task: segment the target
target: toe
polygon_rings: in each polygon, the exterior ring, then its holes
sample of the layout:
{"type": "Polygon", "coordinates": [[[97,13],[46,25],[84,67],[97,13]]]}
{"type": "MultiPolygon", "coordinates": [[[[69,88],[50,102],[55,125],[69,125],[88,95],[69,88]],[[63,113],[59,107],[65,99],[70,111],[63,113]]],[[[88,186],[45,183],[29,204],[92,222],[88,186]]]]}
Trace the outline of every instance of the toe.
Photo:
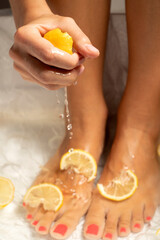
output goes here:
{"type": "Polygon", "coordinates": [[[84,237],[87,239],[100,239],[103,233],[104,226],[105,222],[105,211],[101,204],[100,206],[99,204],[99,208],[97,202],[98,201],[94,202],[93,202],[87,214],[84,226],[84,231],[83,229],[84,235],[84,237]]]}
{"type": "Polygon", "coordinates": [[[119,222],[118,230],[118,234],[120,237],[124,237],[129,235],[130,231],[131,219],[131,211],[127,212],[127,210],[125,213],[121,215],[119,222]]]}
{"type": "Polygon", "coordinates": [[[144,214],[144,221],[145,223],[149,223],[152,219],[154,215],[156,208],[152,203],[149,203],[145,205],[144,214]]]}
{"type": "MultiPolygon", "coordinates": [[[[44,215],[46,212],[43,208],[44,207],[39,207],[39,208],[32,219],[31,223],[33,227],[34,226],[35,226],[37,230],[37,226],[40,220],[44,215]]],[[[42,232],[44,231],[39,231],[42,232]]]]}
{"type": "Polygon", "coordinates": [[[113,240],[117,239],[117,230],[118,220],[119,218],[115,212],[111,212],[107,214],[107,217],[104,231],[103,235],[103,239],[108,240],[113,240]]]}
{"type": "Polygon", "coordinates": [[[49,234],[48,233],[52,223],[56,218],[58,214],[59,213],[56,213],[52,211],[49,211],[47,212],[43,215],[41,217],[39,221],[37,220],[36,219],[33,223],[32,221],[32,225],[36,226],[35,227],[35,230],[43,235],[49,234]]]}
{"type": "Polygon", "coordinates": [[[28,206],[26,208],[27,213],[26,214],[26,219],[31,222],[33,219],[38,210],[37,208],[32,208],[28,206]]]}
{"type": "Polygon", "coordinates": [[[79,209],[73,207],[72,209],[68,209],[55,223],[53,227],[51,227],[50,232],[51,237],[53,237],[55,239],[64,239],[68,237],[75,229],[79,222],[79,221],[83,214],[84,215],[86,211],[79,209]]]}
{"type": "Polygon", "coordinates": [[[131,231],[135,233],[140,232],[142,229],[144,225],[144,216],[143,218],[144,212],[144,208],[137,207],[137,209],[134,209],[133,212],[131,226],[131,231]]]}

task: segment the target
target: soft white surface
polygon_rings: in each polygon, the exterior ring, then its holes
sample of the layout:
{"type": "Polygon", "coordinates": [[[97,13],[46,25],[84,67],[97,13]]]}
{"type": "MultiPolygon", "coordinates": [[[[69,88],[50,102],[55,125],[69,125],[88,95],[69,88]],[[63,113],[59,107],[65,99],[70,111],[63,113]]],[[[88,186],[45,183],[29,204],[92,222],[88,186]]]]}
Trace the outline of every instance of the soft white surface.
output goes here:
{"type": "MultiPolygon", "coordinates": [[[[24,217],[25,215],[22,206],[22,202],[23,196],[42,166],[55,151],[63,137],[64,131],[64,122],[58,118],[59,114],[63,112],[63,89],[59,94],[61,101],[60,105],[56,104],[55,92],[50,92],[30,83],[24,82],[12,68],[12,62],[8,56],[8,50],[11,45],[14,31],[13,22],[13,18],[9,17],[0,17],[0,102],[0,176],[9,177],[13,182],[16,188],[14,201],[7,207],[0,211],[0,240],[31,240],[50,239],[52,238],[38,235],[30,226],[26,221],[24,217]]],[[[160,227],[160,209],[157,209],[156,214],[150,226],[146,225],[143,232],[139,234],[132,234],[125,240],[159,240],[155,235],[156,230],[160,227]]],[[[83,221],[82,219],[76,230],[69,239],[75,239],[79,240],[82,239],[81,233],[83,221]]],[[[111,24],[110,31],[115,30],[116,26],[116,20],[114,17],[111,24]]],[[[125,35],[123,28],[121,26],[119,36],[126,41],[124,37],[125,35]]],[[[110,33],[110,37],[114,40],[112,33],[110,33]]],[[[119,37],[116,37],[116,41],[119,41],[119,37]]],[[[120,23],[120,19],[117,20],[118,24],[120,23]]],[[[128,66],[125,65],[125,71],[128,66]]],[[[118,46],[121,46],[120,41],[118,46]]],[[[113,76],[112,72],[110,76],[113,76]]]]}

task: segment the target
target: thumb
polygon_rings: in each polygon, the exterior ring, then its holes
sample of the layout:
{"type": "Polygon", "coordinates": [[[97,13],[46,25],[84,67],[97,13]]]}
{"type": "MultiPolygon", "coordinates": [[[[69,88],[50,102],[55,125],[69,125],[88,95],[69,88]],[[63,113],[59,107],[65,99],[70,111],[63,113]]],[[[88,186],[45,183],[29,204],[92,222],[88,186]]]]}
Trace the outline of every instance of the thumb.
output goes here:
{"type": "Polygon", "coordinates": [[[91,41],[90,40],[83,32],[72,18],[67,18],[69,17],[65,18],[65,22],[63,23],[63,27],[61,27],[62,31],[67,31],[69,35],[73,38],[73,46],[77,52],[81,54],[82,56],[90,58],[94,58],[98,57],[100,53],[98,49],[92,45],[91,41]]]}

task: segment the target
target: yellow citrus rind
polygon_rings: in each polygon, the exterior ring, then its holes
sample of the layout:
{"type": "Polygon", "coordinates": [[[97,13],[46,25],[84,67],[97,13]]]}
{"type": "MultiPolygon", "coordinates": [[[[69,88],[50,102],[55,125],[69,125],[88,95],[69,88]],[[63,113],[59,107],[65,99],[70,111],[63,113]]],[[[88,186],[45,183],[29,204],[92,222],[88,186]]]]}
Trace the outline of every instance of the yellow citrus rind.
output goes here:
{"type": "Polygon", "coordinates": [[[74,149],[71,151],[69,151],[62,156],[60,163],[60,169],[63,170],[67,170],[68,168],[72,168],[76,173],[84,175],[87,178],[88,182],[93,181],[91,180],[95,179],[97,172],[97,164],[94,158],[90,153],[80,149],[74,149]],[[74,157],[76,157],[73,155],[78,155],[77,159],[75,161],[74,157]]]}
{"type": "MultiPolygon", "coordinates": [[[[121,196],[116,196],[115,191],[116,193],[116,188],[115,186],[115,190],[114,194],[108,194],[105,190],[105,186],[102,184],[97,184],[97,188],[98,188],[100,194],[104,197],[110,200],[115,201],[120,201],[130,198],[135,192],[138,186],[138,179],[136,175],[130,170],[127,170],[126,172],[134,182],[134,184],[132,188],[126,193],[121,196]]],[[[118,184],[122,186],[119,182],[118,184]]],[[[123,190],[124,185],[122,188],[123,190]]]]}
{"type": "Polygon", "coordinates": [[[14,197],[15,188],[11,180],[7,178],[3,177],[0,177],[0,209],[4,208],[5,207],[11,203],[13,201],[14,197]]]}
{"type": "Polygon", "coordinates": [[[156,232],[156,236],[160,236],[160,227],[156,232]]]}
{"type": "Polygon", "coordinates": [[[43,184],[35,185],[28,189],[24,197],[24,203],[34,208],[38,207],[40,204],[44,204],[43,205],[44,210],[50,211],[54,211],[56,212],[62,207],[63,203],[63,195],[59,187],[53,184],[49,183],[41,183],[43,184]]]}
{"type": "Polygon", "coordinates": [[[59,28],[57,28],[47,32],[44,36],[44,38],[51,42],[55,47],[64,51],[70,54],[73,54],[72,50],[73,44],[73,40],[71,36],[66,32],[63,33],[59,28]]]}

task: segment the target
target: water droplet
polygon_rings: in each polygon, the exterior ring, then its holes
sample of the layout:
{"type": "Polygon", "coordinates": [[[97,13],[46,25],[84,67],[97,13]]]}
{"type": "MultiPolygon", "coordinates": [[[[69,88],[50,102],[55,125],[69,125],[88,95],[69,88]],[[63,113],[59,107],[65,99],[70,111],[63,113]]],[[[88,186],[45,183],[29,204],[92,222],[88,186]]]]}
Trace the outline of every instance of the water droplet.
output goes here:
{"type": "Polygon", "coordinates": [[[68,151],[69,153],[70,151],[70,153],[74,151],[73,147],[72,149],[71,147],[68,151]]]}
{"type": "Polygon", "coordinates": [[[70,131],[72,128],[72,124],[68,124],[67,127],[68,130],[70,131]]]}
{"type": "Polygon", "coordinates": [[[70,136],[73,136],[73,132],[70,132],[70,136]]]}
{"type": "Polygon", "coordinates": [[[68,100],[66,99],[65,98],[64,103],[67,107],[68,105],[68,100]]]}
{"type": "Polygon", "coordinates": [[[73,84],[74,86],[77,85],[78,81],[75,81],[73,84]]]}
{"type": "Polygon", "coordinates": [[[64,118],[64,114],[60,114],[59,117],[59,118],[63,119],[64,118]]]}
{"type": "Polygon", "coordinates": [[[60,100],[58,98],[57,100],[57,104],[60,104],[60,100]]]}

